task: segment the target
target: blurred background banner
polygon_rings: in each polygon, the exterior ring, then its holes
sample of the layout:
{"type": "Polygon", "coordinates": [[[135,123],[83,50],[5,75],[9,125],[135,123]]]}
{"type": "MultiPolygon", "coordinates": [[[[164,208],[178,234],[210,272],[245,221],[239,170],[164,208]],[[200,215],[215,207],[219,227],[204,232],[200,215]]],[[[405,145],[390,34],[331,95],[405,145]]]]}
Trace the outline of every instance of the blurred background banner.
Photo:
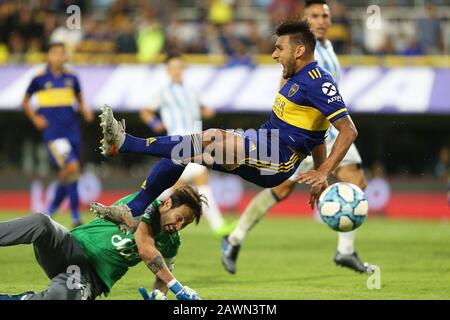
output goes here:
{"type": "MultiPolygon", "coordinates": [[[[373,113],[377,114],[394,113],[421,114],[427,113],[450,114],[450,92],[448,88],[450,81],[450,68],[435,68],[423,66],[382,67],[372,66],[356,66],[344,68],[340,83],[340,90],[352,113],[373,113]]],[[[272,64],[263,64],[248,66],[236,66],[228,67],[200,64],[192,64],[186,69],[185,79],[197,92],[202,93],[202,98],[205,103],[222,112],[262,112],[269,111],[277,91],[280,74],[280,67],[272,64]]],[[[95,109],[106,103],[112,106],[114,110],[135,112],[143,108],[169,80],[165,71],[165,66],[160,64],[152,65],[129,65],[101,66],[79,65],[73,66],[74,72],[79,76],[87,103],[95,109]]],[[[0,66],[0,110],[20,110],[22,98],[29,83],[34,75],[46,66],[9,66],[0,66]]]]}

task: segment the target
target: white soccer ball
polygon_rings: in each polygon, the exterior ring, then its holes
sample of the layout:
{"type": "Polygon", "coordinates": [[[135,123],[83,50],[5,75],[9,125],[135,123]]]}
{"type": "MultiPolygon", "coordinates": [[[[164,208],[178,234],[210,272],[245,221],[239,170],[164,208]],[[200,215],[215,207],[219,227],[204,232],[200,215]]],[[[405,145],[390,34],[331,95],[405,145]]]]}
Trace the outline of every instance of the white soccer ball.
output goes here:
{"type": "Polygon", "coordinates": [[[358,186],[348,183],[339,182],[330,186],[324,190],[319,199],[318,208],[320,215],[323,221],[336,231],[347,232],[356,229],[363,223],[367,216],[368,212],[368,203],[364,193],[358,186]]]}

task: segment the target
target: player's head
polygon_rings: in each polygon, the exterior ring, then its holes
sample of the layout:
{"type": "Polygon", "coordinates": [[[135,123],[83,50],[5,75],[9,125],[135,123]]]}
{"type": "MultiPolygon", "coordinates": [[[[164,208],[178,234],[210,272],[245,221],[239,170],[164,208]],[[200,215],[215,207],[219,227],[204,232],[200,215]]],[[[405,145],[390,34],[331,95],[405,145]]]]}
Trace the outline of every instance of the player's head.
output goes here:
{"type": "Polygon", "coordinates": [[[184,68],[184,63],[181,55],[177,54],[172,54],[168,55],[165,61],[167,66],[167,70],[170,78],[172,81],[180,83],[182,81],[182,77],[184,68]]]}
{"type": "Polygon", "coordinates": [[[65,46],[62,42],[56,42],[49,45],[47,61],[51,67],[61,68],[67,61],[67,57],[66,53],[65,46]]]}
{"type": "Polygon", "coordinates": [[[316,40],[309,26],[308,22],[295,20],[297,21],[287,21],[279,25],[275,32],[278,37],[275,44],[275,49],[272,56],[275,60],[283,66],[283,78],[287,79],[295,75],[299,66],[301,61],[306,62],[312,61],[314,54],[316,40]]]}
{"type": "Polygon", "coordinates": [[[198,193],[195,189],[188,185],[183,185],[175,190],[175,191],[167,200],[163,201],[159,208],[159,211],[161,219],[161,227],[165,233],[169,233],[180,230],[195,221],[198,225],[202,212],[202,205],[206,202],[206,198],[198,193]]]}
{"type": "Polygon", "coordinates": [[[327,39],[328,30],[331,25],[331,16],[330,9],[325,0],[308,0],[305,4],[305,18],[309,23],[312,31],[316,37],[318,39],[322,41],[327,39]]]}

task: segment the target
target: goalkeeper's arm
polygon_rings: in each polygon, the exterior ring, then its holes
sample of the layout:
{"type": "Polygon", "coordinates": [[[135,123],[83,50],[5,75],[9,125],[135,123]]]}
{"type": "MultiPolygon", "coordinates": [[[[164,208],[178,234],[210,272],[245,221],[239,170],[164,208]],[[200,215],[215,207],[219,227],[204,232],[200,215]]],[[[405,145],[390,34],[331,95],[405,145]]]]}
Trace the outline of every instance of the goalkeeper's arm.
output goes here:
{"type": "Polygon", "coordinates": [[[150,226],[145,223],[140,223],[135,234],[135,239],[139,254],[141,258],[149,269],[157,276],[164,285],[176,295],[178,299],[184,299],[193,300],[199,299],[196,293],[191,289],[182,285],[175,278],[167,266],[160,252],[156,247],[153,233],[150,226]]]}
{"type": "MultiPolygon", "coordinates": [[[[166,283],[165,283],[157,276],[155,276],[155,280],[153,285],[153,289],[157,289],[165,294],[167,294],[168,290],[166,283]]],[[[175,259],[175,257],[166,259],[165,260],[166,265],[171,272],[172,272],[175,259]]]]}

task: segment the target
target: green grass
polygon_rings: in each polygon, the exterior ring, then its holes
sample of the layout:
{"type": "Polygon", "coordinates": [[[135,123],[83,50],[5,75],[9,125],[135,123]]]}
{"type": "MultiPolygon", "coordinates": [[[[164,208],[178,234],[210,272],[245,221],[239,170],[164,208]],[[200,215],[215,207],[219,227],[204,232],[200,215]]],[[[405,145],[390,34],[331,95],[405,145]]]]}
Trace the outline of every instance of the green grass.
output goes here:
{"type": "MultiPolygon", "coordinates": [[[[337,234],[322,224],[303,218],[266,218],[253,231],[246,241],[240,253],[237,275],[232,276],[225,272],[220,261],[220,240],[212,235],[205,221],[182,232],[182,245],[174,271],[177,279],[195,289],[203,299],[450,299],[450,224],[445,222],[404,221],[371,219],[362,226],[357,235],[357,252],[364,259],[381,267],[381,290],[369,290],[366,286],[368,277],[334,265],[332,259],[336,249],[337,234]]],[[[40,290],[46,287],[48,280],[35,261],[32,246],[0,247],[0,292],[19,292],[27,290],[40,290]]],[[[108,299],[140,299],[136,288],[143,285],[150,287],[153,280],[152,274],[143,264],[139,264],[117,283],[108,299]]],[[[67,215],[60,215],[56,219],[67,226],[69,221],[67,215]]],[[[1,222],[20,215],[0,214],[1,222]]]]}

